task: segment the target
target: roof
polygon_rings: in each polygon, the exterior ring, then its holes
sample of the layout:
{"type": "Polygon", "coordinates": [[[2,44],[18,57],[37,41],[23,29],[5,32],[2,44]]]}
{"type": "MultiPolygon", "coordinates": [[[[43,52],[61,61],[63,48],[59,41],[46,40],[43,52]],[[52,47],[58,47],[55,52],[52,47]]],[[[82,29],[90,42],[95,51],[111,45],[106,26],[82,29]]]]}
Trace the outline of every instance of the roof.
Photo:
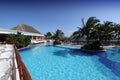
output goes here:
{"type": "Polygon", "coordinates": [[[35,29],[31,26],[24,24],[20,24],[18,25],[15,27],[14,27],[10,29],[15,30],[25,32],[29,32],[33,33],[42,34],[40,32],[35,29]]]}
{"type": "Polygon", "coordinates": [[[4,28],[1,28],[0,26],[0,34],[16,34],[17,32],[17,31],[4,28]]]}
{"type": "MultiPolygon", "coordinates": [[[[0,34],[17,34],[18,30],[13,30],[2,28],[0,28],[0,34]]],[[[29,36],[43,36],[45,35],[37,33],[29,32],[21,31],[20,30],[21,34],[29,36]]]]}

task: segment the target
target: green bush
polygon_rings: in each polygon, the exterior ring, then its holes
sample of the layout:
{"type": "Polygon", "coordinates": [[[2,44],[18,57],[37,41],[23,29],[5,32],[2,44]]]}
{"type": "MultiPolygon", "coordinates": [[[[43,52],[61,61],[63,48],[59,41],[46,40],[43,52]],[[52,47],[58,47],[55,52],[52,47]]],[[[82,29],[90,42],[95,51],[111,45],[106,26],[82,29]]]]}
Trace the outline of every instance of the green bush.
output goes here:
{"type": "Polygon", "coordinates": [[[18,32],[15,36],[15,34],[8,34],[6,40],[6,41],[13,42],[14,42],[17,48],[20,48],[28,46],[31,42],[30,37],[23,35],[22,34],[18,32]]]}
{"type": "Polygon", "coordinates": [[[0,34],[0,42],[4,42],[6,39],[6,35],[4,34],[0,34]]]}
{"type": "Polygon", "coordinates": [[[85,44],[85,45],[81,47],[81,49],[92,50],[104,50],[104,49],[101,44],[100,41],[95,41],[91,44],[85,44]]]}
{"type": "Polygon", "coordinates": [[[53,42],[53,45],[60,45],[62,43],[60,41],[56,40],[53,42]]]}

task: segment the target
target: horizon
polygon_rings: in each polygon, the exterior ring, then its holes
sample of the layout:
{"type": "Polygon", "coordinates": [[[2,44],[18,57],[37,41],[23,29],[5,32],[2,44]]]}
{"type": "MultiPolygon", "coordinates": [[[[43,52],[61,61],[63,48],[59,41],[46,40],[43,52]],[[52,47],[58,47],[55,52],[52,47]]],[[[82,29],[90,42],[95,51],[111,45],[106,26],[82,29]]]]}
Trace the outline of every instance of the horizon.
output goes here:
{"type": "Polygon", "coordinates": [[[48,0],[42,1],[44,0],[37,1],[39,0],[29,0],[31,1],[25,0],[26,1],[22,0],[12,0],[11,2],[8,0],[4,0],[6,1],[0,1],[0,8],[1,12],[0,19],[0,27],[9,29],[18,25],[19,24],[25,24],[33,27],[37,30],[43,34],[47,33],[48,32],[54,32],[58,29],[62,30],[65,34],[65,36],[69,36],[75,31],[76,31],[78,26],[80,27],[82,26],[81,19],[84,18],[86,22],[86,20],[90,17],[93,16],[100,20],[101,22],[106,21],[111,21],[116,23],[120,23],[120,13],[119,9],[120,5],[119,0],[113,1],[115,0],[90,0],[92,1],[86,0],[66,0],[58,1],[60,0],[55,1],[55,0],[50,1],[48,0]]]}

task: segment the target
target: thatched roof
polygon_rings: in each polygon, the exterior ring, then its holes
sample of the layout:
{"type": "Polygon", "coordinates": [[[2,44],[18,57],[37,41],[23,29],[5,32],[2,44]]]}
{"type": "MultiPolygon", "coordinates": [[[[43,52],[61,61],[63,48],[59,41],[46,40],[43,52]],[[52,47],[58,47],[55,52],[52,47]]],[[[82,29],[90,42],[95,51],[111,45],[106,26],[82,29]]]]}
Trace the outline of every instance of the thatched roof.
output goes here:
{"type": "Polygon", "coordinates": [[[20,24],[15,27],[11,28],[13,30],[21,31],[26,32],[36,33],[41,34],[40,32],[35,29],[31,26],[29,26],[25,24],[20,24]]]}

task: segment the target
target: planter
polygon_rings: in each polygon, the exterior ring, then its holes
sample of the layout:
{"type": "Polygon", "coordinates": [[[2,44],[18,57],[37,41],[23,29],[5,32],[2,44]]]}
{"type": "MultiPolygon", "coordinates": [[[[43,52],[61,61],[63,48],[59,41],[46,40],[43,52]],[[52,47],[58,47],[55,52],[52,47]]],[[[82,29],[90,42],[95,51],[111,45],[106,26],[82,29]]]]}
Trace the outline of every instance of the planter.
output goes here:
{"type": "Polygon", "coordinates": [[[90,50],[84,49],[80,49],[80,51],[93,53],[99,53],[107,51],[105,49],[103,50],[90,50]]]}

